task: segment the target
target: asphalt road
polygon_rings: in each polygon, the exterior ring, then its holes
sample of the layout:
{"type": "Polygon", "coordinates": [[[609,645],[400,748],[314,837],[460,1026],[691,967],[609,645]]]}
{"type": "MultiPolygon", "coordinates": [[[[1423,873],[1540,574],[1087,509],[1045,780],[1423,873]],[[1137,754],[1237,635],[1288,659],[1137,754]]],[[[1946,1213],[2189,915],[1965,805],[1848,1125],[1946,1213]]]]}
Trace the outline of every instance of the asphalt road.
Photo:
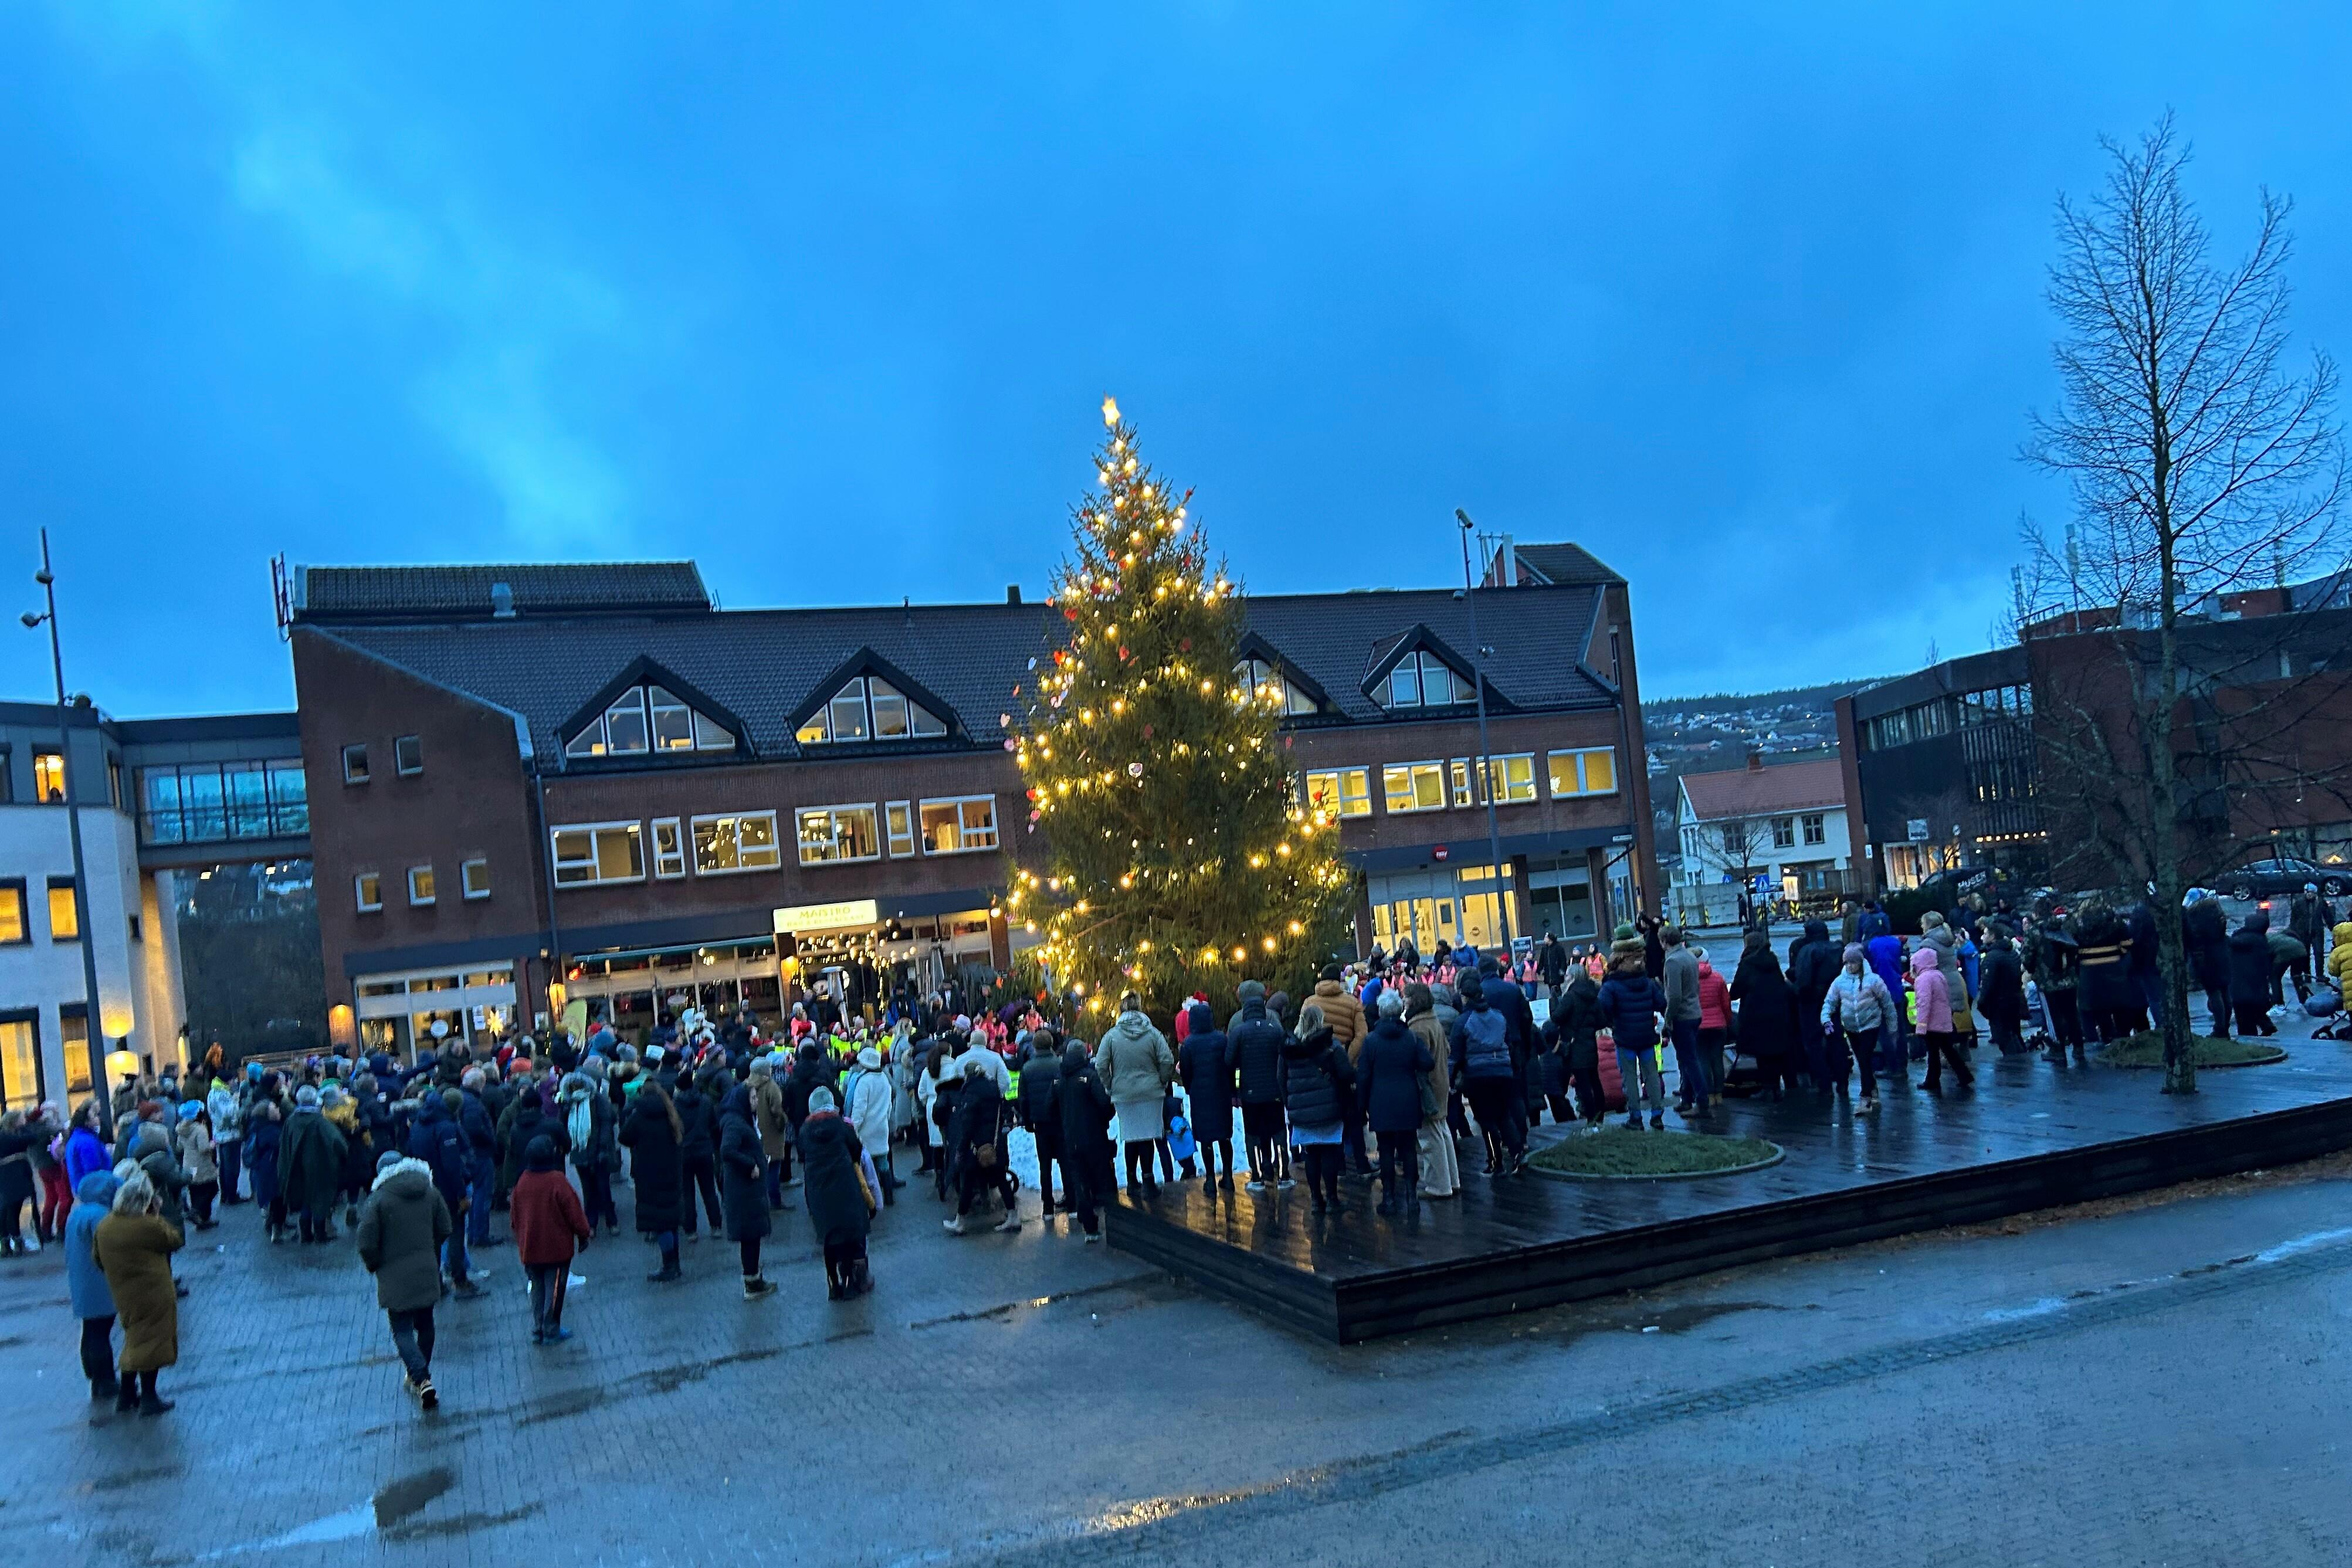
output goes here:
{"type": "Polygon", "coordinates": [[[83,1397],[55,1253],[0,1270],[0,1373],[15,1418],[0,1455],[0,1553],[15,1563],[348,1564],[744,1563],[1066,1564],[1104,1561],[1479,1564],[1569,1560],[1680,1563],[2329,1563],[2352,1560],[2342,1431],[2352,1324],[2352,1185],[2331,1178],[2249,1185],[2126,1212],[1927,1238],[1741,1270],[1664,1291],[1344,1350],[1296,1338],[1034,1219],[1019,1237],[943,1238],[929,1194],[904,1198],[877,1232],[876,1296],[830,1304],[797,1212],[780,1217],[780,1300],[745,1304],[718,1244],[688,1248],[689,1283],[658,1293],[635,1242],[599,1243],[579,1263],[571,1345],[535,1351],[510,1249],[491,1250],[491,1296],[442,1311],[442,1415],[423,1418],[403,1395],[367,1283],[345,1248],[262,1247],[249,1207],[187,1256],[182,1364],[165,1378],[179,1410],[156,1421],[95,1414],[83,1397]]]}

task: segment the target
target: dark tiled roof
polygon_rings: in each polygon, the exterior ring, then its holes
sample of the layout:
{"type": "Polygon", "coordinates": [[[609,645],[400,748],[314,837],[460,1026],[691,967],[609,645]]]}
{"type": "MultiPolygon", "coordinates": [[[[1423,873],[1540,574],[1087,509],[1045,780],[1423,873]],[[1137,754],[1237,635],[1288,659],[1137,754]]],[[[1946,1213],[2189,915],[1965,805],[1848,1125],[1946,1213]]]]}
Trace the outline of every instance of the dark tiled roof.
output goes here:
{"type": "Polygon", "coordinates": [[[493,587],[503,582],[512,591],[514,610],[521,615],[616,613],[709,610],[711,601],[694,562],[682,561],[298,568],[299,585],[297,619],[311,622],[490,616],[493,587]]]}
{"type": "Polygon", "coordinates": [[[1551,544],[1517,545],[1514,550],[1522,573],[1534,573],[1536,581],[1559,585],[1617,583],[1624,580],[1579,544],[1566,542],[1551,544]]]}
{"type": "MultiPolygon", "coordinates": [[[[797,756],[791,719],[847,656],[866,646],[951,705],[974,745],[998,746],[1005,735],[1001,716],[1019,714],[1038,663],[1048,662],[1064,623],[1055,607],[1032,603],[719,612],[702,615],[546,617],[420,624],[336,626],[331,634],[426,678],[523,716],[542,759],[561,756],[556,729],[640,655],[677,674],[745,720],[757,756],[797,756]]],[[[1249,627],[1325,692],[1346,719],[1371,723],[1387,717],[1360,689],[1370,649],[1419,622],[1459,649],[1471,647],[1465,604],[1449,590],[1258,597],[1245,601],[1249,627]]],[[[1589,640],[1594,601],[1589,591],[1482,591],[1478,597],[1481,640],[1498,650],[1489,674],[1494,691],[1520,710],[1606,708],[1614,699],[1578,662],[1589,640]]]]}

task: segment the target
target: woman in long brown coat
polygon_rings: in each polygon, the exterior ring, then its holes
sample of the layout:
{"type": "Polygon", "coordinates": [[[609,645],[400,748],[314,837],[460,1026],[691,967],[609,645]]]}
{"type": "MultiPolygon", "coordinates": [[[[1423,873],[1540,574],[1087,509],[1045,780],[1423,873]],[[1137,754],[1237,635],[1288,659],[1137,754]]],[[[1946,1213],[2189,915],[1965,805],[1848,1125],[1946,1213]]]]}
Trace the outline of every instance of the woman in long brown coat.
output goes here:
{"type": "Polygon", "coordinates": [[[158,1197],[152,1182],[142,1172],[126,1179],[113,1200],[112,1212],[94,1228],[92,1253],[106,1277],[124,1335],[117,1409],[154,1416],[173,1408],[157,1391],[157,1373],[177,1361],[176,1293],[169,1257],[184,1244],[182,1230],[160,1217],[158,1197]]]}

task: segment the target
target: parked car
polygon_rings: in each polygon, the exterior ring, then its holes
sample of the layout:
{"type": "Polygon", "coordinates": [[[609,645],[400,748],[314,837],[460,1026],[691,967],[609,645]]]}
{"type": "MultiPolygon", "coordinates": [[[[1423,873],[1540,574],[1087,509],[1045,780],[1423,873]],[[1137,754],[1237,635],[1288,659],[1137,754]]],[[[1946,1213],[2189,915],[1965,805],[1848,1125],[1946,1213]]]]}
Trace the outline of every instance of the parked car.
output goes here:
{"type": "Polygon", "coordinates": [[[2230,896],[2241,900],[2298,893],[2306,884],[2315,884],[2329,897],[2343,897],[2352,887],[2352,873],[2342,867],[2325,867],[2308,861],[2287,857],[2271,857],[2250,861],[2222,874],[2216,882],[2230,896]]]}

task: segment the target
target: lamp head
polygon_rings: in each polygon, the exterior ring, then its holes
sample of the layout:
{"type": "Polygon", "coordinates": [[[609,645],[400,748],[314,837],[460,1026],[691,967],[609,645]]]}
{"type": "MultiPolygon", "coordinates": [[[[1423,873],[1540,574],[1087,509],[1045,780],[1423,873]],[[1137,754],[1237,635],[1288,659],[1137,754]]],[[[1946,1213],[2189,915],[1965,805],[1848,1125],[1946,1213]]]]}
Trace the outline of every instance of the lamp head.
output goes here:
{"type": "Polygon", "coordinates": [[[28,629],[37,628],[43,622],[45,616],[37,612],[26,612],[20,616],[21,622],[28,629]]]}
{"type": "Polygon", "coordinates": [[[47,568],[36,572],[34,580],[37,585],[47,587],[54,581],[53,574],[47,568]]]}
{"type": "Polygon", "coordinates": [[[1475,526],[1472,520],[1465,509],[1458,507],[1454,509],[1454,515],[1461,528],[1466,530],[1472,529],[1475,526]]]}

